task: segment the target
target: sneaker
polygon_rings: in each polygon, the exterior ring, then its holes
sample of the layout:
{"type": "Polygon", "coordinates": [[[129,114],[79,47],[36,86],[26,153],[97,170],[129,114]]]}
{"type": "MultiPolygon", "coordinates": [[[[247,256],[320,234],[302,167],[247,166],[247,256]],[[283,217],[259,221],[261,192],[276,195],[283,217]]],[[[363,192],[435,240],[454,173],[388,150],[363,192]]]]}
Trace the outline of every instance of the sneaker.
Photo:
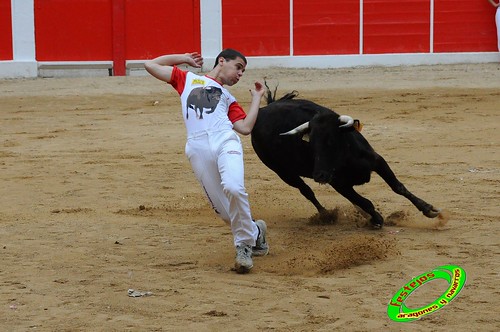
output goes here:
{"type": "Polygon", "coordinates": [[[252,247],[252,251],[254,256],[263,256],[267,255],[269,251],[269,247],[267,242],[266,241],[266,236],[267,226],[264,220],[258,220],[254,222],[258,226],[259,230],[259,234],[256,241],[256,246],[252,247]]]}
{"type": "Polygon", "coordinates": [[[236,247],[236,254],[235,269],[237,273],[248,273],[253,266],[252,253],[252,247],[249,245],[241,244],[236,247]]]}

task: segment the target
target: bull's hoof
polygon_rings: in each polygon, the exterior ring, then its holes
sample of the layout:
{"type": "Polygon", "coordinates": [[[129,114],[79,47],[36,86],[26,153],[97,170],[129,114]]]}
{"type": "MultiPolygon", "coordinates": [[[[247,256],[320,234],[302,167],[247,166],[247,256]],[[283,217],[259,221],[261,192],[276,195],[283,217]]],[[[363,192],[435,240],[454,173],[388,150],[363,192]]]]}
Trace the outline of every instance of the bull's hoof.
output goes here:
{"type": "Polygon", "coordinates": [[[370,221],[371,225],[372,225],[373,229],[381,229],[383,225],[383,218],[380,216],[376,216],[378,217],[372,217],[370,221]]]}
{"type": "Polygon", "coordinates": [[[435,218],[439,216],[441,212],[441,209],[436,209],[433,207],[432,207],[426,211],[423,212],[426,217],[431,218],[435,218]]]}

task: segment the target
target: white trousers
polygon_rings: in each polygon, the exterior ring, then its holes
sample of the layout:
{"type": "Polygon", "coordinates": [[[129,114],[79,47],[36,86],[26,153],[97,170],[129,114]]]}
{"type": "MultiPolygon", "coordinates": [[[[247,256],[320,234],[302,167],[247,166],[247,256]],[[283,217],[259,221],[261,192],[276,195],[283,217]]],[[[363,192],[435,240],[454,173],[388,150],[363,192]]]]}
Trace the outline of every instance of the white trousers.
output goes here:
{"type": "Polygon", "coordinates": [[[252,218],[248,196],[244,184],[244,173],[243,150],[239,136],[231,130],[216,132],[200,132],[188,137],[185,151],[196,177],[202,186],[212,207],[218,216],[231,226],[235,246],[242,244],[254,245],[258,234],[258,228],[252,218]]]}

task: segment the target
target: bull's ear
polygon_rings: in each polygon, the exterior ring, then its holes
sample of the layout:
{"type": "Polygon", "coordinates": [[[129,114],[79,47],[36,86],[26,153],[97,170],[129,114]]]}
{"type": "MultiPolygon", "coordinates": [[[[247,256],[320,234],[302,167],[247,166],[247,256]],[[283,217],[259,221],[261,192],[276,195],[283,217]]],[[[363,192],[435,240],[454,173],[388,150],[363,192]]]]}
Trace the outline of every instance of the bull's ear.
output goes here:
{"type": "Polygon", "coordinates": [[[304,133],[301,138],[302,138],[303,141],[309,142],[310,140],[309,131],[308,131],[304,133]]]}
{"type": "Polygon", "coordinates": [[[363,127],[363,124],[360,122],[362,121],[360,121],[356,119],[355,121],[354,119],[354,123],[353,125],[354,129],[358,131],[358,132],[362,132],[361,131],[363,127]]]}

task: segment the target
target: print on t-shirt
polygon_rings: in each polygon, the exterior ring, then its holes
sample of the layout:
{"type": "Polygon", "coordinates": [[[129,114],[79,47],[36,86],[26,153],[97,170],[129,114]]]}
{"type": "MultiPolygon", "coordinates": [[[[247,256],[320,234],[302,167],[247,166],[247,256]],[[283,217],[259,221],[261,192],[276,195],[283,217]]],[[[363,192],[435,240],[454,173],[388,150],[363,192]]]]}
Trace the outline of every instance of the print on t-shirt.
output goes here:
{"type": "Polygon", "coordinates": [[[202,87],[194,88],[190,93],[187,99],[186,114],[186,119],[189,119],[189,110],[192,109],[195,111],[195,114],[198,119],[203,119],[203,111],[207,114],[213,113],[217,106],[221,98],[222,92],[220,88],[212,86],[202,87]],[[209,109],[206,112],[205,109],[209,109]]]}

